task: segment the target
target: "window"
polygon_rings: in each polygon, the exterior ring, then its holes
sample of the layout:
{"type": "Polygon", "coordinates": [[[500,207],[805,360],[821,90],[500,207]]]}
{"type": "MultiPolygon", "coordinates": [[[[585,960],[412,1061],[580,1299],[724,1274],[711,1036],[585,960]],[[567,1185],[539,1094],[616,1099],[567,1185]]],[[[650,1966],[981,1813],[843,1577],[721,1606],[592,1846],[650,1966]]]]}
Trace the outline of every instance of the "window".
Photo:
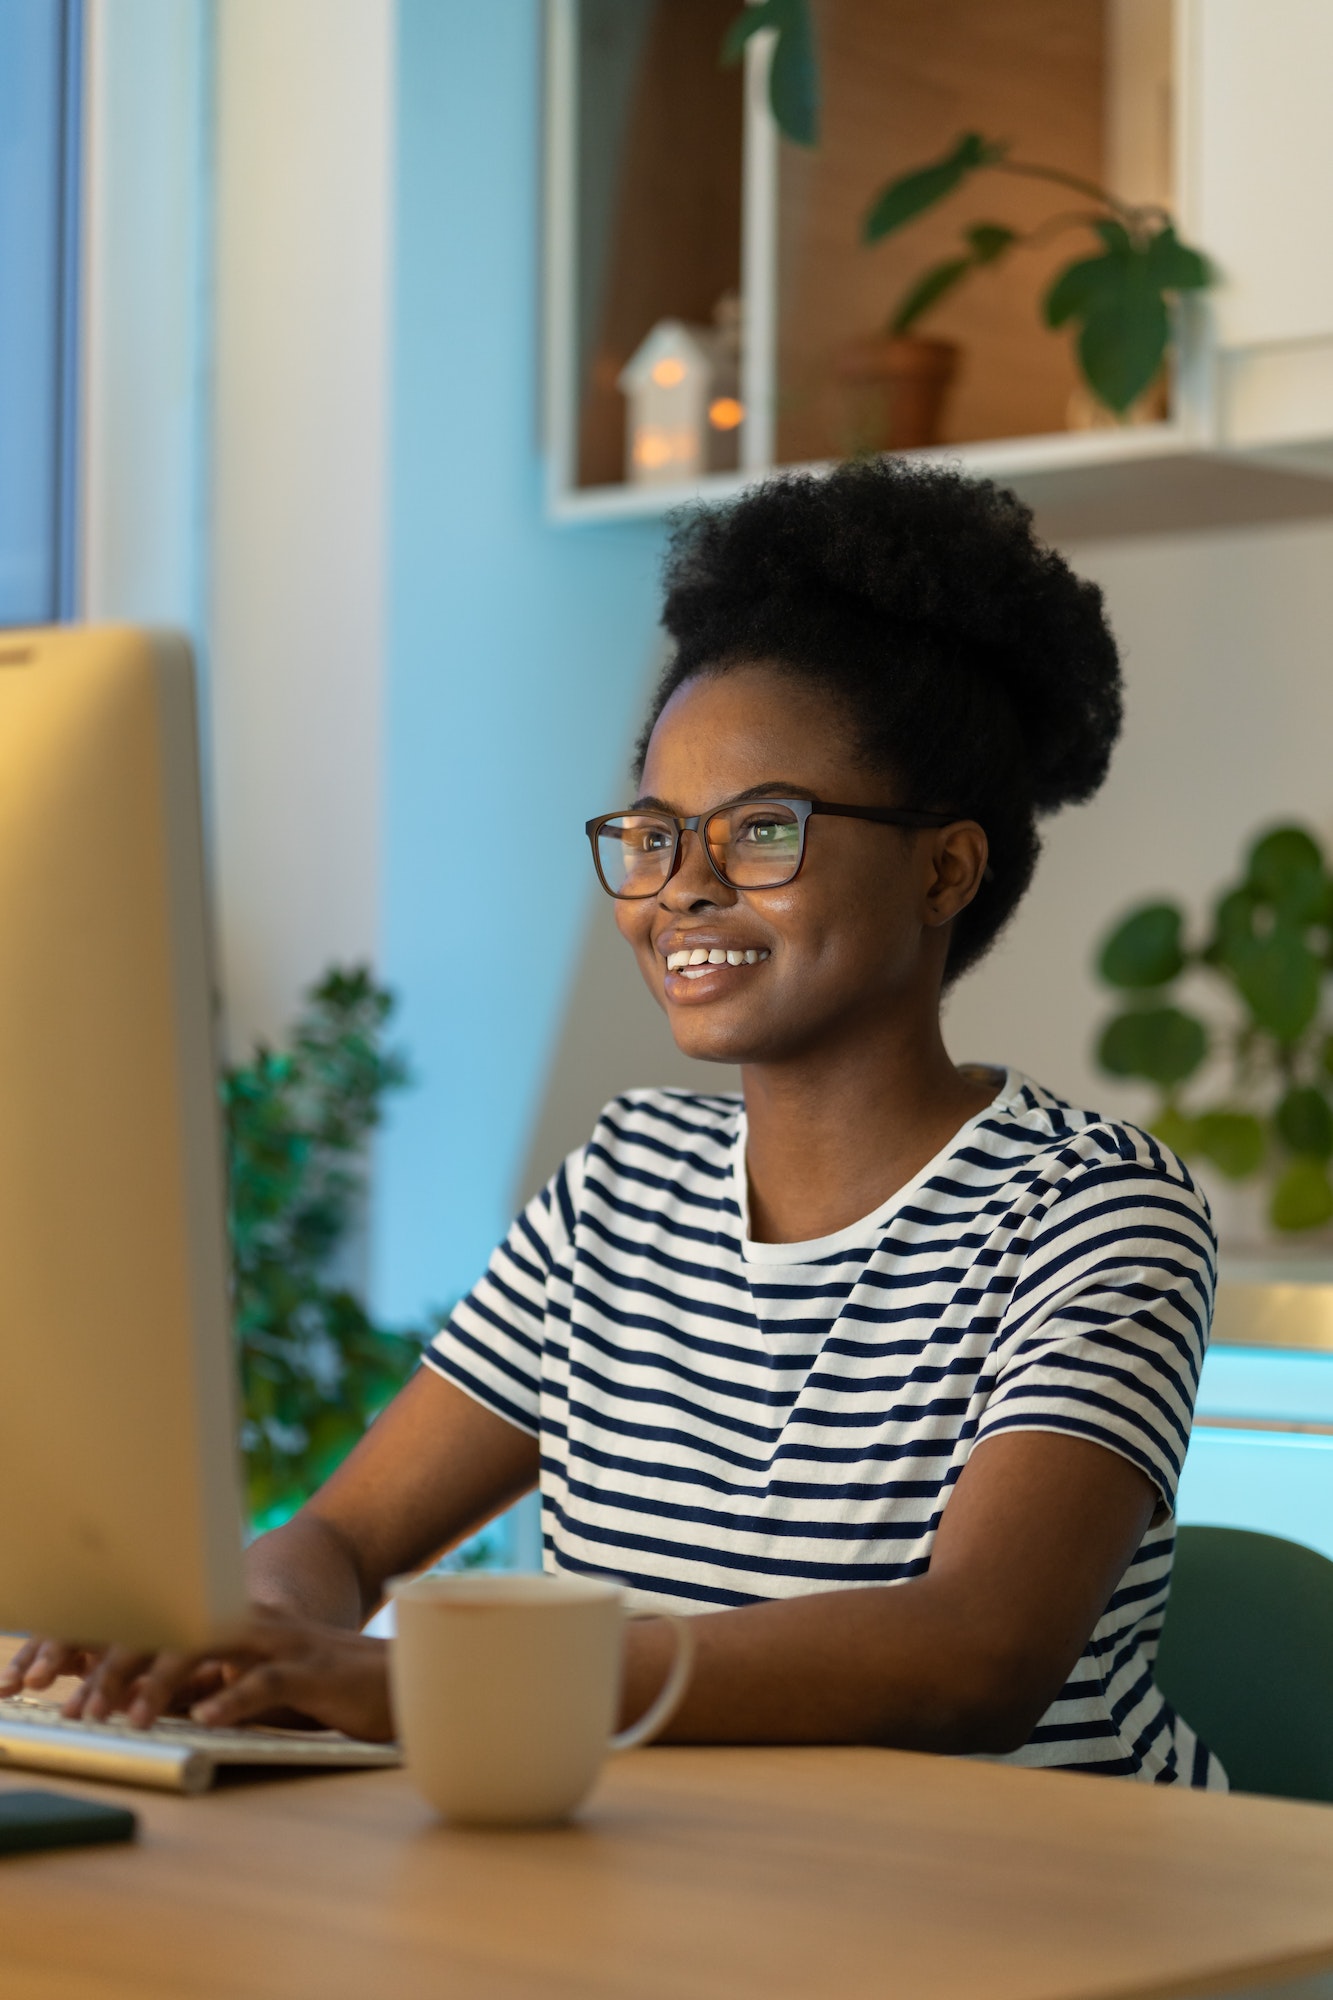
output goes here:
{"type": "Polygon", "coordinates": [[[0,9],[0,625],[46,622],[69,615],[73,609],[75,332],[81,0],[5,0],[0,9]]]}

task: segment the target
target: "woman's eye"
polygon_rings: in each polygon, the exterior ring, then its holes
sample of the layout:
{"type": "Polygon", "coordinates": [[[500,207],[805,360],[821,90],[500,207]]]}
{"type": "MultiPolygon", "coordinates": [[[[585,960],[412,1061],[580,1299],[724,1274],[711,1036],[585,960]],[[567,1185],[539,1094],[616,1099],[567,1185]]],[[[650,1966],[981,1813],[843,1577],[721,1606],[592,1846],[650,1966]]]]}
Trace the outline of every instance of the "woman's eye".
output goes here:
{"type": "Polygon", "coordinates": [[[639,831],[633,838],[633,844],[637,851],[647,854],[657,853],[669,846],[671,837],[663,828],[646,828],[639,831]]]}
{"type": "Polygon", "coordinates": [[[775,847],[789,845],[796,831],[795,823],[788,819],[760,816],[747,817],[734,837],[751,844],[775,847]]]}

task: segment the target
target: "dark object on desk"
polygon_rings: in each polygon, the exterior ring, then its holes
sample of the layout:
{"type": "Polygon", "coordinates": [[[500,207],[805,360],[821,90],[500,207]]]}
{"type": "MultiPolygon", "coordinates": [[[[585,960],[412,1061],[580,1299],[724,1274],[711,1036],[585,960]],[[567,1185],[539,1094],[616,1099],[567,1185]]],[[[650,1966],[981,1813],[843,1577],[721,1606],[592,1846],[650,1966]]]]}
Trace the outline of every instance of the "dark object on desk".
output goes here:
{"type": "Polygon", "coordinates": [[[38,1789],[0,1793],[0,1854],[132,1840],[137,1834],[137,1820],[134,1812],[38,1789]]]}
{"type": "Polygon", "coordinates": [[[1156,1665],[1157,1684],[1222,1761],[1234,1790],[1333,1803],[1333,1562],[1310,1548],[1273,1536],[1239,1529],[1185,1526],[1178,1533],[1170,1597],[1156,1665]]]}

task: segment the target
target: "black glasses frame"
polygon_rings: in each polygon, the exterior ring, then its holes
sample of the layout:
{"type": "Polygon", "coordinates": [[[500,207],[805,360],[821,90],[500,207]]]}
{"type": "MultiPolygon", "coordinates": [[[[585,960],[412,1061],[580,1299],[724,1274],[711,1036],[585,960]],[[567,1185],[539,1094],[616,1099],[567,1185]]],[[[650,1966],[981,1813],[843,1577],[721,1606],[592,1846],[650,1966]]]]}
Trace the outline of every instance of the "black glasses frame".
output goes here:
{"type": "Polygon", "coordinates": [[[923,809],[865,807],[835,803],[813,798],[765,796],[752,799],[725,801],[704,813],[684,818],[657,807],[623,808],[591,818],[585,825],[599,882],[606,893],[618,900],[646,900],[660,894],[680,867],[684,832],[700,834],[700,846],[714,876],[727,887],[741,890],[783,887],[795,880],[805,862],[807,821],[814,813],[909,828],[941,826],[956,822],[960,815],[923,809]],[[774,882],[734,884],[714,859],[709,843],[701,831],[715,815],[743,804],[776,804],[792,810],[801,827],[801,847],[794,869],[774,882]],[[598,850],[598,838],[605,824],[628,817],[637,811],[671,823],[676,831],[668,870],[654,889],[629,894],[611,887],[604,875],[598,850]]]}

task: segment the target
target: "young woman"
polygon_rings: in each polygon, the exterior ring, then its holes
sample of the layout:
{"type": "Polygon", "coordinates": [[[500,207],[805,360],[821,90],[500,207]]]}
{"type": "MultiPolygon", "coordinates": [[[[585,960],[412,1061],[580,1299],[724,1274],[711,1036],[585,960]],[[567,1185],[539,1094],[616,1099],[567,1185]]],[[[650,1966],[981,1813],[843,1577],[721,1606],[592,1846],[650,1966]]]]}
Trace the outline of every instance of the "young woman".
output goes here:
{"type": "MultiPolygon", "coordinates": [[[[940,1035],[940,993],[986,952],[1026,891],[1038,852],[1036,818],[1098,789],[1120,724],[1119,670],[1097,591],[1034,540],[1028,514],[1011,495],[950,473],[879,461],[771,483],[676,530],[664,619],[675,646],[639,748],[636,802],[588,823],[599,878],[651,992],[688,1054],[742,1066],[743,1098],[646,1089],[618,1099],[518,1222],[412,1382],[319,1495],[249,1553],[256,1625],[198,1710],[223,1723],[285,1705],[364,1736],[390,1732],[383,1645],[359,1635],[390,1574],[415,1568],[539,1482],[548,1568],[613,1574],[646,1602],[697,1612],[698,1666],[670,1735],[679,1741],[879,1743],[1198,1784],[1224,1784],[1222,1771],[1154,1688],[1153,1659],[1169,1583],[1175,1494],[1211,1312],[1215,1248],[1206,1205],[1181,1163],[1140,1130],[1077,1109],[1010,1070],[952,1063],[940,1035]]],[[[70,1706],[148,1719],[188,1681],[189,1663],[107,1656],[70,1706]]],[[[665,1627],[648,1620],[629,1631],[625,1713],[651,1699],[671,1651],[665,1627]]],[[[63,1661],[34,1647],[20,1663],[39,1686],[63,1661]]]]}

